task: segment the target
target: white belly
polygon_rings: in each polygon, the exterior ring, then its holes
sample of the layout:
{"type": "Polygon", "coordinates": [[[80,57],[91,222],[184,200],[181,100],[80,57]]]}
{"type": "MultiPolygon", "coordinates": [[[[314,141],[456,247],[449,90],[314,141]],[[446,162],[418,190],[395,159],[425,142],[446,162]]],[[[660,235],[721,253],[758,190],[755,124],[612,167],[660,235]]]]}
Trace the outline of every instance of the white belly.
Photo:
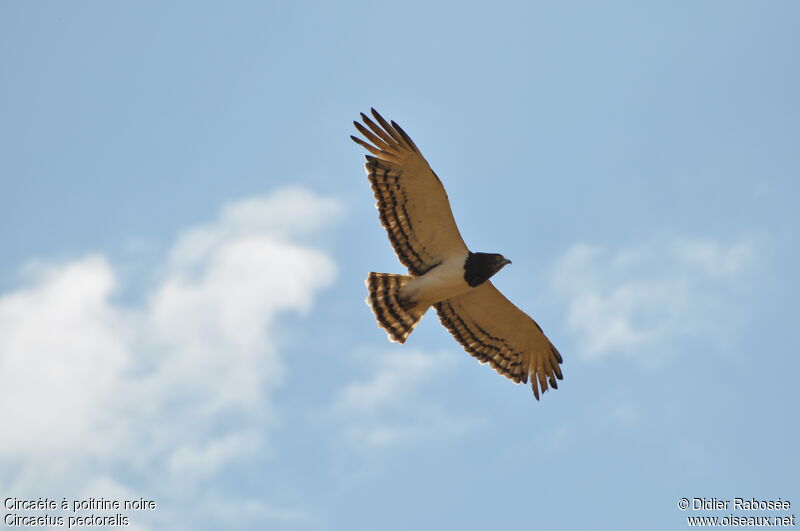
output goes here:
{"type": "Polygon", "coordinates": [[[401,297],[411,302],[427,306],[458,295],[472,289],[467,283],[464,277],[464,267],[466,256],[453,258],[443,263],[421,276],[414,279],[402,288],[401,297]]]}

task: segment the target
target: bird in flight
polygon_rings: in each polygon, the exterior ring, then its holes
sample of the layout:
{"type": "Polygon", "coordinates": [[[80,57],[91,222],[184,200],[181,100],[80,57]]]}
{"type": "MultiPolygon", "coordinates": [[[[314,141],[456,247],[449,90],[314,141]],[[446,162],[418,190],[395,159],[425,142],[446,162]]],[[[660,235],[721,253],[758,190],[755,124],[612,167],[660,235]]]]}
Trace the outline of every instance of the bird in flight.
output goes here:
{"type": "Polygon", "coordinates": [[[434,306],[441,322],[468,353],[516,383],[530,383],[536,399],[550,387],[557,388],[557,381],[563,378],[561,369],[562,357],[534,320],[508,300],[488,279],[512,262],[500,254],[470,252],[457,227],[444,187],[408,134],[393,121],[389,123],[372,108],[373,120],[361,113],[363,124],[354,121],[355,127],[369,142],[352,135],[351,139],[367,150],[365,169],[376,198],[380,220],[401,263],[408,268],[409,275],[369,272],[366,282],[369,293],[367,300],[378,322],[392,340],[403,344],[429,308],[434,306]]]}

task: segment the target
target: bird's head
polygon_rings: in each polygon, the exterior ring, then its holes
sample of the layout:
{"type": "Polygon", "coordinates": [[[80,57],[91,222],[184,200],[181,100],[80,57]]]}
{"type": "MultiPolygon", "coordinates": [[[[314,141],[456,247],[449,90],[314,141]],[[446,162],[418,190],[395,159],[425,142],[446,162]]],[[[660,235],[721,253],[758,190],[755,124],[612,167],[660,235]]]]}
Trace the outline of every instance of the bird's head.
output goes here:
{"type": "Polygon", "coordinates": [[[490,255],[491,257],[491,263],[493,267],[495,273],[497,272],[505,266],[511,264],[512,262],[500,254],[495,253],[490,255]]]}
{"type": "Polygon", "coordinates": [[[465,279],[470,286],[475,287],[486,281],[499,271],[506,265],[511,264],[510,260],[506,259],[503,255],[495,253],[470,253],[465,264],[465,279]]]}

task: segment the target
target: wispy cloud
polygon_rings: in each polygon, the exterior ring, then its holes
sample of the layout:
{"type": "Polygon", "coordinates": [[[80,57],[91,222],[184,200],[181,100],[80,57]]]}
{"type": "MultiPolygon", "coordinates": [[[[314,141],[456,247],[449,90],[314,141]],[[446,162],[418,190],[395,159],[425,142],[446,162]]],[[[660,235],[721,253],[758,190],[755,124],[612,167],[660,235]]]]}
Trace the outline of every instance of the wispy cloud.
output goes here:
{"type": "Polygon", "coordinates": [[[586,357],[595,358],[616,354],[644,357],[643,352],[664,351],[671,338],[718,331],[727,317],[726,309],[735,297],[736,285],[746,274],[755,259],[754,242],[746,239],[728,244],[707,240],[676,239],[664,242],[649,242],[627,248],[615,249],[584,244],[574,245],[555,263],[552,276],[552,288],[567,306],[567,327],[578,337],[580,350],[586,357]]]}
{"type": "Polygon", "coordinates": [[[330,416],[338,423],[344,440],[349,444],[358,448],[380,449],[402,444],[410,444],[460,434],[475,424],[475,419],[457,418],[447,413],[442,406],[425,393],[428,384],[434,384],[444,378],[453,359],[445,354],[431,354],[418,350],[404,350],[403,352],[385,353],[370,356],[370,375],[363,379],[352,382],[340,389],[330,410],[330,416]]]}
{"type": "Polygon", "coordinates": [[[178,238],[163,266],[161,278],[137,306],[123,306],[113,299],[119,280],[113,265],[99,252],[67,263],[36,267],[28,285],[0,295],[0,399],[7,428],[0,440],[0,488],[9,494],[39,496],[53,488],[80,492],[92,486],[114,484],[122,491],[128,488],[123,477],[136,476],[153,492],[169,498],[185,489],[190,497],[196,479],[211,476],[229,464],[263,448],[271,416],[271,392],[284,379],[284,365],[272,337],[275,317],[286,312],[308,313],[317,294],[333,281],[336,268],[329,255],[303,241],[336,218],[341,207],[335,202],[301,189],[290,189],[226,205],[215,222],[188,230],[178,238]]]}

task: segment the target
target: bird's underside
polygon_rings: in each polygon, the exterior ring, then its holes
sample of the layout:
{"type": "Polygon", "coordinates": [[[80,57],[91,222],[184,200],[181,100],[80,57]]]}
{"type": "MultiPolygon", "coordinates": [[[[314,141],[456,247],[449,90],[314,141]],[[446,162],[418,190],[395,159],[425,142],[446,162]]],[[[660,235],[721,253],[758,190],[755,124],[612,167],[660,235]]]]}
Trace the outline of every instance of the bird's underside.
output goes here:
{"type": "Polygon", "coordinates": [[[369,293],[367,300],[379,324],[393,341],[404,343],[429,307],[435,307],[442,323],[470,354],[516,383],[530,383],[536,399],[550,387],[557,388],[557,380],[562,379],[561,355],[545,336],[537,323],[502,295],[488,279],[510,261],[498,254],[470,253],[458,230],[444,187],[409,136],[394,122],[388,123],[372,108],[373,120],[361,113],[363,123],[353,122],[366,141],[352,135],[353,140],[369,152],[365,166],[375,196],[381,222],[399,259],[408,269],[409,275],[369,273],[366,283],[369,293]]]}

